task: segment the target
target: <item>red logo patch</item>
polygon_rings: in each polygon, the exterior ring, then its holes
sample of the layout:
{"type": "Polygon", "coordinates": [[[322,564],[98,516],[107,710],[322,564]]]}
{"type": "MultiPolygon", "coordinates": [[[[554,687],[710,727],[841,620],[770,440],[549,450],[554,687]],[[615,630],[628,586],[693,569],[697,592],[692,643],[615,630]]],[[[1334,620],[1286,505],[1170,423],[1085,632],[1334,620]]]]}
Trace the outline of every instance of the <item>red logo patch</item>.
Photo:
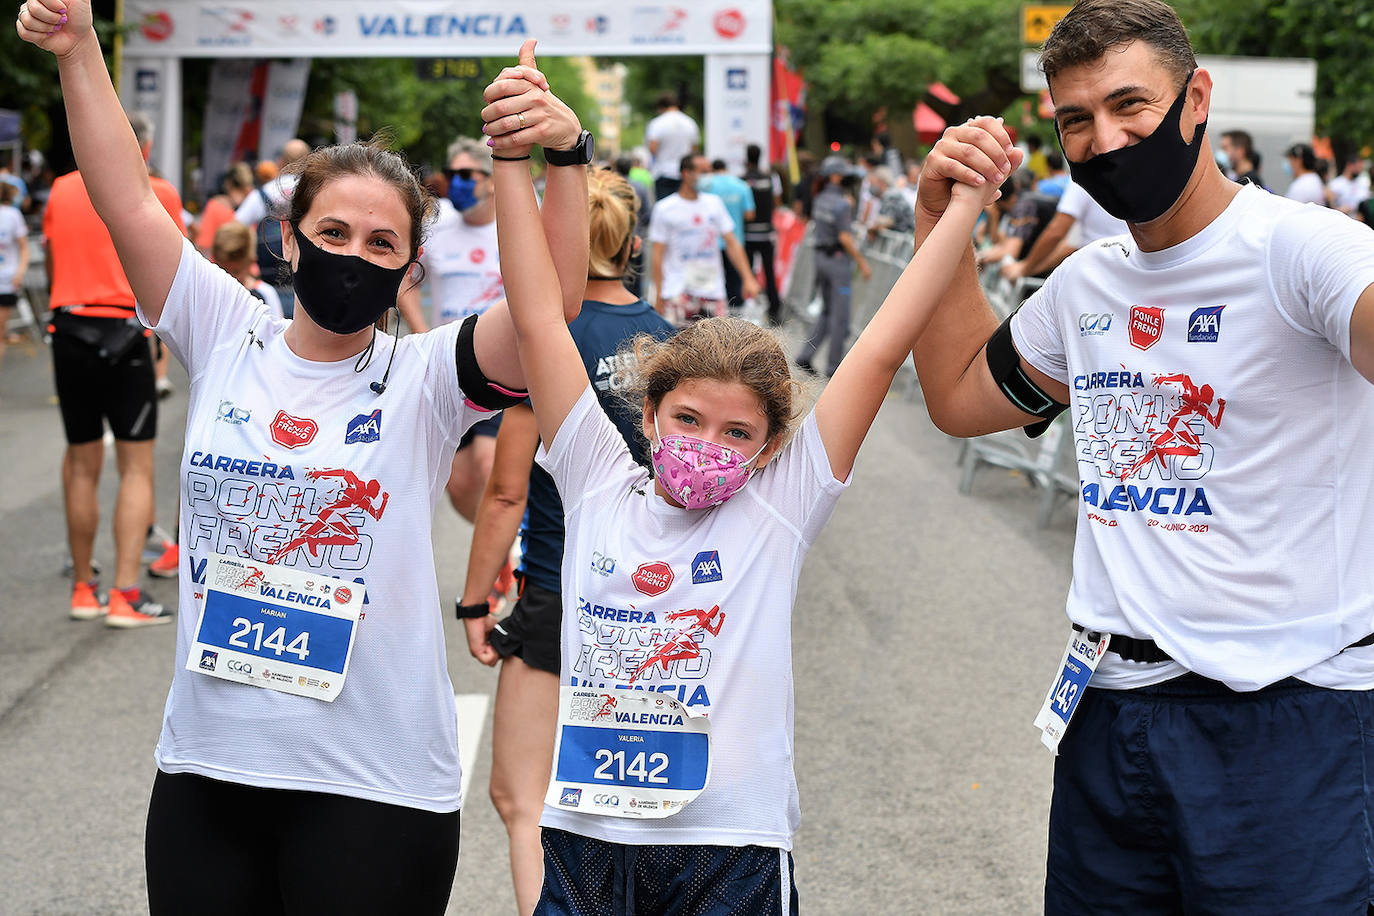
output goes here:
{"type": "Polygon", "coordinates": [[[157,11],[145,15],[140,23],[140,30],[147,41],[154,42],[161,42],[170,38],[174,30],[174,25],[171,17],[166,11],[157,11]]]}
{"type": "Polygon", "coordinates": [[[278,444],[289,449],[300,447],[312,441],[318,431],[318,424],[310,419],[293,417],[280,409],[270,427],[272,439],[278,444]]]}
{"type": "Polygon", "coordinates": [[[340,587],[335,590],[334,595],[335,600],[341,604],[348,604],[351,600],[351,590],[346,587],[340,587]]]}
{"type": "Polygon", "coordinates": [[[1162,334],[1164,315],[1163,307],[1132,306],[1129,325],[1129,337],[1131,345],[1145,351],[1158,342],[1162,334]]]}
{"type": "Polygon", "coordinates": [[[481,249],[474,249],[470,251],[470,261],[475,264],[481,264],[485,259],[485,251],[481,249]]]}
{"type": "Polygon", "coordinates": [[[638,591],[652,597],[660,595],[669,589],[674,579],[674,575],[669,565],[662,561],[641,564],[631,577],[632,582],[638,591]]]}
{"type": "Polygon", "coordinates": [[[746,19],[740,10],[731,8],[720,11],[714,17],[713,24],[716,31],[722,38],[731,39],[736,38],[744,32],[746,24],[746,19]]]}

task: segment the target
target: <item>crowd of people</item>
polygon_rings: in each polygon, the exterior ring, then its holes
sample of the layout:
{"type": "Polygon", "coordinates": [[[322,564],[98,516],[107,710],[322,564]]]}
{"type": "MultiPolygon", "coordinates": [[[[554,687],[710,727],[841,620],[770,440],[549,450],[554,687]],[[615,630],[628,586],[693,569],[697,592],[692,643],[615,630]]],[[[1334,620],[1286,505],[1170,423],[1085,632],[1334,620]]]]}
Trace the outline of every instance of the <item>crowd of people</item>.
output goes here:
{"type": "MultiPolygon", "coordinates": [[[[1160,0],[1079,0],[1043,46],[1060,150],[1016,145],[999,117],[951,126],[914,171],[882,136],[861,163],[832,154],[796,189],[796,205],[812,222],[822,312],[798,354],[767,328],[782,317],[767,269],[768,321],[744,321],[738,307],[761,293],[753,258],[772,259],[771,215],[783,190],[752,147],[742,177],[699,153],[700,130],[668,95],[646,134],[650,160],[595,169],[594,141],[539,69],[531,40],[485,89],[480,136],[458,136],[440,173],[424,177],[384,140],[313,148],[294,140],[268,168],[235,164],[194,222],[169,184],[148,172],[151,125],[119,107],[86,0],[25,0],[16,24],[22,38],[57,55],[77,170],[52,181],[41,216],[51,283],[53,368],[67,443],[62,469],[74,582],[70,616],[128,628],[177,621],[179,632],[144,840],[150,912],[444,912],[458,862],[462,767],[430,531],[443,496],[475,527],[458,614],[474,659],[500,668],[494,716],[491,796],[507,828],[518,910],[540,914],[797,913],[792,846],[800,815],[794,761],[791,619],[802,564],[835,510],[896,373],[913,355],[932,422],[957,437],[1020,428],[1035,437],[1067,410],[1083,482],[1066,647],[1035,723],[1055,760],[1045,900],[1046,913],[1364,913],[1374,900],[1367,765],[1374,742],[1374,581],[1360,562],[1374,537],[1374,474],[1362,459],[1374,422],[1374,254],[1365,160],[1346,161],[1325,185],[1309,146],[1289,149],[1293,201],[1265,192],[1248,135],[1207,135],[1213,87],[1175,11],[1160,0]],[[172,563],[181,614],[151,601],[137,585],[152,509],[158,346],[191,376],[172,563]],[[870,272],[860,241],[882,231],[913,233],[915,254],[850,347],[852,277],[870,272]],[[113,587],[101,595],[91,554],[107,423],[119,466],[113,587]],[[1045,281],[1009,319],[994,315],[979,289],[978,264],[1045,281]],[[538,190],[529,165],[536,145],[546,164],[538,190]]],[[[0,311],[27,256],[22,232],[0,219],[0,311]]]]}

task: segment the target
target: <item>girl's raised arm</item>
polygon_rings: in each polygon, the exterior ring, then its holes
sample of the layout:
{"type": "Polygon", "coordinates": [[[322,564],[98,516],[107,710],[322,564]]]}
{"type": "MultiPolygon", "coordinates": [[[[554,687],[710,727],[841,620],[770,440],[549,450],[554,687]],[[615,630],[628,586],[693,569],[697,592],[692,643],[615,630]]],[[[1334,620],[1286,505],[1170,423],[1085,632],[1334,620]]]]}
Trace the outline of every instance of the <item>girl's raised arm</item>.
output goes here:
{"type": "Polygon", "coordinates": [[[181,258],[183,235],[151,189],[144,157],[113,87],[92,23],[90,0],[28,0],[21,9],[15,26],[21,38],[56,55],[73,150],[79,171],[95,209],[108,228],[133,291],[146,317],[157,323],[181,258]]]}
{"type": "Polygon", "coordinates": [[[950,204],[931,233],[917,251],[878,310],[845,357],[815,405],[817,424],[836,480],[847,479],[859,449],[899,369],[932,316],[970,242],[970,234],[983,208],[997,197],[999,183],[1018,166],[1020,153],[1008,151],[1009,165],[995,182],[976,175],[977,184],[956,184],[950,204]]]}

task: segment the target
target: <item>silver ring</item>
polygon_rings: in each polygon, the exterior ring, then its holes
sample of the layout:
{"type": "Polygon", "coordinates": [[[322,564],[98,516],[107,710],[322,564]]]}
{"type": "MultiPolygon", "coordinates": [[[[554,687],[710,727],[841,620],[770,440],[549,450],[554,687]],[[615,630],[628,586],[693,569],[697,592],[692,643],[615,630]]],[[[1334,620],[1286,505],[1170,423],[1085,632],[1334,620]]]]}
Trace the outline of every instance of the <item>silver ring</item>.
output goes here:
{"type": "Polygon", "coordinates": [[[527,127],[526,120],[522,112],[517,112],[515,116],[519,119],[520,129],[524,129],[527,127]]]}

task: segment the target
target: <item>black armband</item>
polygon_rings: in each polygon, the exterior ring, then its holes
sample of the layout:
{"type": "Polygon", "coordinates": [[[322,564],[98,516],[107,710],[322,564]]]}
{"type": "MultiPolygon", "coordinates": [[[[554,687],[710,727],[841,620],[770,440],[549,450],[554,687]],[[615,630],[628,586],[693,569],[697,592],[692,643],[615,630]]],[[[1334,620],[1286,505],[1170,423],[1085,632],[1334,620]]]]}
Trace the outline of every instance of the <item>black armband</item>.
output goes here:
{"type": "Polygon", "coordinates": [[[478,316],[473,314],[463,321],[458,333],[455,351],[457,378],[464,395],[469,402],[480,409],[493,412],[522,403],[528,396],[528,392],[511,390],[489,380],[481,370],[476,357],[473,339],[478,316]]]}
{"type": "Polygon", "coordinates": [[[1029,424],[1023,428],[1028,437],[1036,438],[1043,434],[1055,418],[1066,409],[1068,405],[1057,402],[1028,376],[1021,367],[1021,358],[1015,348],[1010,327],[1011,319],[1010,315],[998,328],[986,343],[987,362],[993,378],[1006,398],[1019,409],[1040,418],[1040,422],[1029,424]]]}

